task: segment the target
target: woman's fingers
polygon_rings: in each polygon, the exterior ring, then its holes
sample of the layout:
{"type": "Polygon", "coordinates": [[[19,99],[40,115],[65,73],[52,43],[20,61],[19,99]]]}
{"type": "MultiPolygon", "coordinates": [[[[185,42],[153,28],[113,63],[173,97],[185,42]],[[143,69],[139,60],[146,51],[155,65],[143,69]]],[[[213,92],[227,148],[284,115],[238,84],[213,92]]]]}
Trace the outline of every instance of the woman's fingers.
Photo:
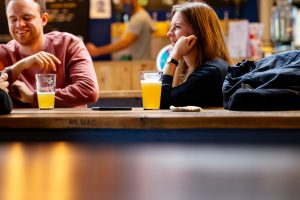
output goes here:
{"type": "Polygon", "coordinates": [[[8,74],[4,72],[3,71],[0,75],[1,75],[0,78],[1,80],[6,81],[8,78],[8,74]]]}
{"type": "Polygon", "coordinates": [[[193,47],[194,47],[197,41],[197,37],[193,35],[190,37],[189,38],[188,46],[193,47]]]}

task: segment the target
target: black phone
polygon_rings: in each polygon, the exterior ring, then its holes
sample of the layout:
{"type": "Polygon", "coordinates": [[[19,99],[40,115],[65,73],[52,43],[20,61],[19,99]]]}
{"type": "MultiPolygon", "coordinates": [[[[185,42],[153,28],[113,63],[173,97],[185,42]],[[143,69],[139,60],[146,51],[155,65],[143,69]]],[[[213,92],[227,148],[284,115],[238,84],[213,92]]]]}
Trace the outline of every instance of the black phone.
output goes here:
{"type": "Polygon", "coordinates": [[[123,110],[132,110],[132,107],[92,107],[92,110],[108,111],[112,111],[123,110]]]}

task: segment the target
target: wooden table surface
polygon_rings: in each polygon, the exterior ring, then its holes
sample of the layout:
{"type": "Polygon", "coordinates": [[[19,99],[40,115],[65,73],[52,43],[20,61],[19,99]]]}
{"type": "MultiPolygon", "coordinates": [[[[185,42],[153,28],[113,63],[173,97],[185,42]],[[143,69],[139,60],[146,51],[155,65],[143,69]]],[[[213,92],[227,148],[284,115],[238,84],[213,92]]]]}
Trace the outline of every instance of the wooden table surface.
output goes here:
{"type": "Polygon", "coordinates": [[[0,141],[80,141],[94,141],[104,143],[158,142],[201,143],[244,143],[251,144],[255,143],[288,144],[300,144],[300,111],[264,112],[237,112],[229,111],[219,108],[214,108],[206,109],[202,112],[174,112],[167,110],[161,110],[145,111],[141,108],[135,108],[131,111],[96,111],[89,109],[60,109],[56,108],[52,110],[24,109],[14,109],[11,114],[0,116],[0,141]]]}
{"type": "Polygon", "coordinates": [[[52,110],[24,109],[14,109],[10,115],[4,115],[0,116],[0,128],[36,128],[59,129],[80,128],[93,129],[98,128],[125,129],[191,129],[214,128],[220,128],[225,129],[229,128],[250,129],[280,128],[289,129],[300,129],[300,111],[257,112],[240,112],[230,111],[219,108],[213,109],[206,109],[202,112],[174,112],[167,110],[161,110],[145,111],[141,108],[135,108],[131,111],[94,111],[90,109],[62,109],[56,108],[52,110]]]}

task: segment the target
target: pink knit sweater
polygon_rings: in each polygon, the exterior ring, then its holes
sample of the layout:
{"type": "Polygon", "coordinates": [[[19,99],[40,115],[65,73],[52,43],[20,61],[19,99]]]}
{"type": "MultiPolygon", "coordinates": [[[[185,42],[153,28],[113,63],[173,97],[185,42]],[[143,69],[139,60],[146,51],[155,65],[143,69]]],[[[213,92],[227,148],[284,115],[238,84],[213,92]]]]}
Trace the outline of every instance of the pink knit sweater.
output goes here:
{"type": "MultiPolygon", "coordinates": [[[[35,93],[34,98],[34,103],[31,105],[25,104],[13,98],[14,107],[37,107],[37,99],[35,81],[35,74],[40,73],[56,73],[57,78],[56,82],[55,101],[55,107],[86,107],[88,103],[93,103],[97,101],[99,96],[99,90],[96,76],[93,64],[90,56],[83,42],[78,38],[68,33],[56,32],[57,31],[46,34],[46,43],[44,51],[54,54],[61,62],[61,65],[56,65],[57,71],[55,72],[51,71],[45,72],[38,71],[35,67],[23,71],[18,77],[14,77],[8,67],[27,56],[20,53],[19,48],[20,44],[13,40],[6,44],[0,46],[0,70],[5,69],[9,76],[10,86],[17,79],[24,82],[35,93]]],[[[14,88],[9,88],[11,93],[14,88]]]]}

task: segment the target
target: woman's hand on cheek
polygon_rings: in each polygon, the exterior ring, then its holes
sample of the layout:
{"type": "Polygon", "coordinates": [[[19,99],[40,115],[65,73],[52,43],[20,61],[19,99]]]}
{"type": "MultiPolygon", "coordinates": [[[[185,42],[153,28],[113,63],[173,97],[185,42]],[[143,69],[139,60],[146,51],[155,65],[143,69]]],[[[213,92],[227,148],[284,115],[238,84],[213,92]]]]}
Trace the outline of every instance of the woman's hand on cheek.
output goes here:
{"type": "Polygon", "coordinates": [[[174,59],[179,60],[184,56],[188,54],[194,47],[195,46],[197,41],[197,37],[195,35],[191,35],[189,36],[181,36],[177,41],[174,46],[172,50],[171,55],[174,59]]]}

